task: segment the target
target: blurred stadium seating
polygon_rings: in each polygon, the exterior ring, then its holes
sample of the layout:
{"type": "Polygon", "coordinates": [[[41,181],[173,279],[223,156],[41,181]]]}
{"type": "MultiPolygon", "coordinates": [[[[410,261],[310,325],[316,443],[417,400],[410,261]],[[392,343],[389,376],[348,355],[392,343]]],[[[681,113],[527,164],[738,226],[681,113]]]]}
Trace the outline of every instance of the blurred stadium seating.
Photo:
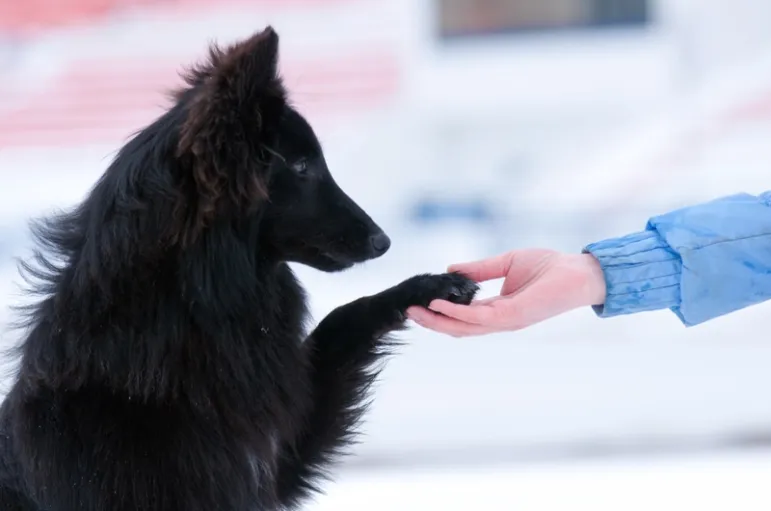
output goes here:
{"type": "MultiPolygon", "coordinates": [[[[7,109],[0,120],[0,147],[26,145],[46,146],[106,143],[118,143],[130,133],[151,121],[168,106],[163,95],[182,84],[179,75],[184,69],[179,58],[123,57],[71,61],[58,72],[48,78],[46,84],[21,97],[16,104],[7,109]]],[[[327,58],[283,63],[286,81],[291,87],[300,72],[303,86],[313,88],[316,93],[310,98],[299,97],[298,106],[316,116],[345,114],[363,103],[370,105],[389,99],[398,89],[399,71],[388,49],[367,51],[360,56],[355,53],[327,58]]]]}

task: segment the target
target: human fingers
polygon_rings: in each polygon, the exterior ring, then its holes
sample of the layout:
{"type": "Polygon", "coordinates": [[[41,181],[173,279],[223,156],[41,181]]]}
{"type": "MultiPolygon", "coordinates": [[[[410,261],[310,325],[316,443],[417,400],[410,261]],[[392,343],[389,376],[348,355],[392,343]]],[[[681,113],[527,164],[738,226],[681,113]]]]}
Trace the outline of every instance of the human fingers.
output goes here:
{"type": "Polygon", "coordinates": [[[407,310],[408,317],[424,328],[455,337],[463,337],[483,335],[492,333],[496,330],[483,326],[465,323],[458,320],[440,315],[421,307],[412,307],[407,310]]]}
{"type": "Polygon", "coordinates": [[[460,273],[478,282],[480,282],[505,277],[511,265],[511,253],[505,253],[489,258],[471,262],[454,264],[448,267],[448,271],[460,273]]]}
{"type": "Polygon", "coordinates": [[[469,305],[475,306],[482,305],[488,305],[506,298],[505,296],[494,296],[481,299],[476,299],[472,301],[469,305]]]}
{"type": "Polygon", "coordinates": [[[467,323],[486,326],[495,326],[501,323],[503,318],[499,310],[493,307],[489,304],[472,303],[471,305],[463,305],[457,304],[444,300],[435,300],[430,303],[428,308],[432,311],[439,313],[451,318],[467,323]]]}

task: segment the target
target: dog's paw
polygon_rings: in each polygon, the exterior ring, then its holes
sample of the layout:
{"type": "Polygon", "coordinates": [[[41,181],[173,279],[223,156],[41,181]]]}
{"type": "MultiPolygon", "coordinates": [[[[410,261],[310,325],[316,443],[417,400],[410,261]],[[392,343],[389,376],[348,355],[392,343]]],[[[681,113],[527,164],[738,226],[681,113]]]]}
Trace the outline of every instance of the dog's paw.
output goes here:
{"type": "Polygon", "coordinates": [[[380,293],[359,299],[335,310],[322,321],[322,325],[340,324],[342,328],[355,331],[366,331],[376,332],[375,338],[389,332],[403,329],[406,325],[407,311],[410,307],[417,306],[427,307],[435,300],[445,300],[464,305],[470,304],[479,289],[478,283],[458,273],[445,273],[443,274],[423,274],[412,277],[380,293]]]}
{"type": "Polygon", "coordinates": [[[398,286],[404,300],[403,307],[420,306],[427,307],[432,301],[437,299],[446,300],[459,304],[467,305],[472,301],[479,289],[478,283],[458,273],[445,273],[443,274],[430,274],[418,275],[407,280],[398,286]]]}

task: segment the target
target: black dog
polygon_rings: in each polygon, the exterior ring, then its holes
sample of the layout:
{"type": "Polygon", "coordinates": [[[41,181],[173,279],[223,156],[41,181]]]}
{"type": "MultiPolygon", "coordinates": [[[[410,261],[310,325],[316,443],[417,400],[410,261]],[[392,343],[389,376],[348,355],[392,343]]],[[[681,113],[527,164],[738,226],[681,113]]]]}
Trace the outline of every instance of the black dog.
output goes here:
{"type": "Polygon", "coordinates": [[[277,70],[278,37],[271,28],[225,50],[213,48],[207,63],[188,72],[187,87],[174,95],[176,105],[129,141],[82,204],[71,212],[36,225],[37,240],[55,257],[38,254],[35,265],[26,265],[44,297],[27,311],[19,374],[0,411],[0,511],[244,511],[292,509],[315,489],[331,464],[350,442],[365,407],[368,389],[378,372],[375,364],[393,345],[385,335],[405,326],[405,309],[441,298],[468,304],[478,288],[475,283],[457,274],[419,275],[374,296],[362,298],[334,310],[305,339],[306,297],[286,262],[299,262],[324,271],[338,271],[386,253],[391,242],[381,229],[334,183],[312,128],[289,104],[277,70]]]}

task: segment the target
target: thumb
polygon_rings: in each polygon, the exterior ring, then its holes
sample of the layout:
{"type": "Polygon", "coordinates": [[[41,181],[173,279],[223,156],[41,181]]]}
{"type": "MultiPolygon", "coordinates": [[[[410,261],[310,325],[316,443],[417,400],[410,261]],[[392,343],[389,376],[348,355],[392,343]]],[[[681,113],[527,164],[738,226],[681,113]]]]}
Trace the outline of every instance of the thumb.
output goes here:
{"type": "Polygon", "coordinates": [[[494,279],[505,277],[511,267],[512,255],[510,252],[486,259],[472,262],[455,264],[449,266],[448,271],[460,273],[477,282],[481,282],[494,279]]]}

